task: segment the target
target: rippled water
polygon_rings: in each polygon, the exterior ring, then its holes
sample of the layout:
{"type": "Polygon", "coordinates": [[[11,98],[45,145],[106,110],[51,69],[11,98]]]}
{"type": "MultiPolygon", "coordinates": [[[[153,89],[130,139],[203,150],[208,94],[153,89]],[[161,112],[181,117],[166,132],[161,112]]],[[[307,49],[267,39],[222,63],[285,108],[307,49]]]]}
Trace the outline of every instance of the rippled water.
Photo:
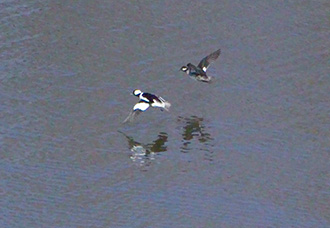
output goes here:
{"type": "Polygon", "coordinates": [[[330,134],[329,23],[328,17],[330,6],[327,1],[256,1],[252,2],[240,1],[221,2],[217,1],[116,2],[110,1],[0,1],[0,101],[0,148],[0,227],[330,227],[329,138],[330,134]],[[160,95],[172,103],[170,113],[151,109],[139,116],[134,123],[121,124],[137,100],[131,93],[134,88],[160,95]],[[219,48],[223,51],[219,59],[211,65],[207,73],[215,78],[212,84],[199,83],[190,79],[178,69],[189,62],[196,64],[204,57],[219,48]]]}

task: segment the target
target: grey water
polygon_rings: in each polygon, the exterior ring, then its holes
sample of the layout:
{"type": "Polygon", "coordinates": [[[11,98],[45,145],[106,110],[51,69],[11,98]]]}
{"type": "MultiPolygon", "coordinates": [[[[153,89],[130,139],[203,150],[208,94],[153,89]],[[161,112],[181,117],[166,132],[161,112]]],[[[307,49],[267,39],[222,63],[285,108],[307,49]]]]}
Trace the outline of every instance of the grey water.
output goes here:
{"type": "Polygon", "coordinates": [[[228,1],[97,1],[1,0],[0,8],[0,227],[300,227],[330,227],[330,44],[329,1],[244,1],[240,0],[228,1]],[[138,99],[130,94],[136,89],[160,95],[172,104],[170,112],[150,109],[140,115],[133,123],[121,124],[138,99]],[[215,79],[210,84],[193,81],[179,69],[189,62],[196,64],[204,57],[220,47],[222,54],[207,71],[215,79]]]}

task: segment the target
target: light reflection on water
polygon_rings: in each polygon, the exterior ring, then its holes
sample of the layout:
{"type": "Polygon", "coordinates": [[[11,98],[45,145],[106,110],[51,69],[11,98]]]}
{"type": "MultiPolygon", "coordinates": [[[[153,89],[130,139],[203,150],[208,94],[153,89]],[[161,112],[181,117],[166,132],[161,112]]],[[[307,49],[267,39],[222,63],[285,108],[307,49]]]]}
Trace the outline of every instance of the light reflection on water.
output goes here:
{"type": "Polygon", "coordinates": [[[186,153],[195,148],[200,148],[200,150],[212,153],[212,149],[209,148],[213,146],[212,145],[211,143],[214,139],[209,132],[207,128],[203,122],[204,119],[196,116],[184,117],[179,116],[178,119],[177,119],[179,123],[183,123],[184,125],[182,129],[183,130],[182,135],[182,145],[180,149],[181,152],[186,153]],[[193,143],[198,143],[202,146],[198,147],[197,145],[190,145],[193,143]]]}
{"type": "Polygon", "coordinates": [[[129,149],[132,153],[130,156],[131,160],[140,164],[141,165],[148,166],[156,157],[156,153],[160,152],[164,152],[168,150],[166,144],[168,140],[168,136],[166,132],[161,132],[157,135],[157,139],[153,141],[150,143],[144,144],[137,141],[131,136],[129,136],[124,133],[120,131],[117,131],[123,135],[124,135],[127,140],[129,149]]]}
{"type": "MultiPolygon", "coordinates": [[[[213,143],[214,139],[209,131],[209,127],[205,125],[203,118],[196,116],[185,117],[179,116],[177,119],[177,130],[181,136],[179,139],[174,139],[172,144],[177,146],[178,150],[183,153],[189,153],[195,151],[203,151],[204,160],[213,161],[214,147],[213,143]]],[[[162,152],[167,152],[168,150],[167,146],[168,142],[168,134],[162,131],[157,134],[157,138],[149,143],[143,143],[138,141],[132,136],[125,133],[121,131],[117,131],[125,137],[127,141],[128,149],[132,152],[130,156],[131,160],[140,164],[141,165],[146,166],[150,165],[152,161],[156,159],[157,153],[162,152]]]]}

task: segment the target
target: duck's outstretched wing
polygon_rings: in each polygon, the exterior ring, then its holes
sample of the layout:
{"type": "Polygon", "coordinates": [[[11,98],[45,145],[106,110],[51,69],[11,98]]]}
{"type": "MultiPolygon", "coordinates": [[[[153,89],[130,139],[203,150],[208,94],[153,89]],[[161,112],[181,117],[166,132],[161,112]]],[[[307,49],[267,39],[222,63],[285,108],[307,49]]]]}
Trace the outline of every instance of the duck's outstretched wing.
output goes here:
{"type": "Polygon", "coordinates": [[[127,117],[123,122],[124,123],[131,122],[143,111],[138,110],[134,111],[135,110],[132,110],[127,117]]]}
{"type": "Polygon", "coordinates": [[[219,56],[221,52],[221,49],[218,49],[218,50],[214,52],[202,59],[198,65],[198,67],[204,71],[205,73],[211,63],[215,61],[219,56]]]}

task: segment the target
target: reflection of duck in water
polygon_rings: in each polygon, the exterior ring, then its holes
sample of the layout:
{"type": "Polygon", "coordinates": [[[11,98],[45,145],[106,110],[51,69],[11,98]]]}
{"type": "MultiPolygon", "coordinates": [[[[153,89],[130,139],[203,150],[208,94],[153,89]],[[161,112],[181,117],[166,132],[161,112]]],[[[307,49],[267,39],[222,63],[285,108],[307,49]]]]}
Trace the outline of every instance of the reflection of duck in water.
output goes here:
{"type": "Polygon", "coordinates": [[[160,132],[157,137],[158,137],[156,140],[151,143],[146,144],[142,144],[134,140],[133,137],[128,136],[124,133],[120,131],[119,132],[125,136],[127,140],[129,145],[129,149],[135,154],[131,155],[131,159],[135,161],[135,160],[145,158],[154,159],[153,155],[154,153],[167,151],[167,146],[165,145],[167,141],[168,137],[167,133],[163,132],[160,132]]]}
{"type": "Polygon", "coordinates": [[[210,136],[210,134],[205,132],[204,128],[205,128],[202,124],[203,118],[200,118],[196,116],[191,116],[190,118],[186,118],[180,117],[177,119],[180,121],[184,120],[186,125],[185,125],[183,134],[183,139],[186,141],[192,140],[194,136],[196,136],[200,142],[206,142],[212,140],[213,140],[210,136]]]}
{"type": "Polygon", "coordinates": [[[195,136],[199,142],[204,144],[207,145],[207,143],[213,140],[213,139],[210,134],[206,132],[204,125],[202,124],[203,120],[204,119],[196,116],[192,116],[188,118],[179,117],[177,121],[183,121],[185,122],[185,126],[183,128],[183,134],[182,132],[183,140],[183,148],[182,146],[183,151],[187,151],[188,149],[188,144],[189,146],[191,139],[192,141],[195,136]]]}

